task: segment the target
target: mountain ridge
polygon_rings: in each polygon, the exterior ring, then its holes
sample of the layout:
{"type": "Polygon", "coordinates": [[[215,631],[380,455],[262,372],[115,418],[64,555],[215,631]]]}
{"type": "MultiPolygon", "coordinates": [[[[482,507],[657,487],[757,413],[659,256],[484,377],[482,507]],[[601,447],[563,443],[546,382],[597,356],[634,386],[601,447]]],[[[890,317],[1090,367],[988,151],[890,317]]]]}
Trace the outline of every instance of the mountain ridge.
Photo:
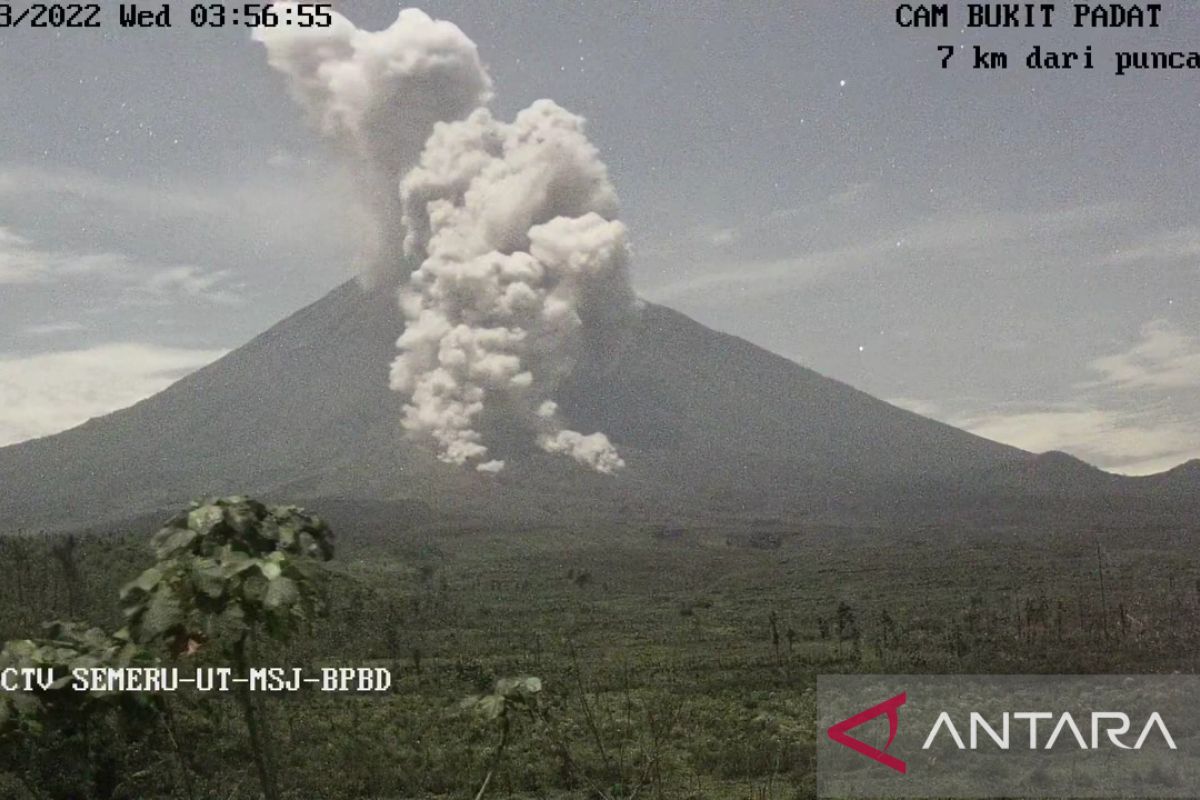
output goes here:
{"type": "MultiPolygon", "coordinates": [[[[0,449],[0,516],[8,527],[75,527],[175,507],[196,496],[240,492],[303,498],[356,498],[364,502],[420,502],[436,513],[555,514],[644,508],[684,514],[717,505],[745,508],[806,508],[888,504],[892,498],[914,504],[999,492],[1038,492],[1039,475],[1046,470],[1047,458],[994,442],[899,408],[738,338],[712,330],[671,309],[647,303],[617,353],[583,360],[558,392],[564,419],[577,431],[608,433],[629,465],[616,476],[602,476],[532,447],[528,433],[497,426],[495,452],[510,464],[498,477],[438,462],[429,450],[406,438],[400,424],[403,398],[387,388],[387,372],[403,325],[391,292],[367,291],[351,280],[241,346],[148,399],[60,434],[0,449]]],[[[1093,468],[1046,482],[1051,491],[1075,495],[1161,493],[1173,496],[1195,487],[1195,470],[1182,467],[1149,479],[1117,477],[1093,468]]]]}

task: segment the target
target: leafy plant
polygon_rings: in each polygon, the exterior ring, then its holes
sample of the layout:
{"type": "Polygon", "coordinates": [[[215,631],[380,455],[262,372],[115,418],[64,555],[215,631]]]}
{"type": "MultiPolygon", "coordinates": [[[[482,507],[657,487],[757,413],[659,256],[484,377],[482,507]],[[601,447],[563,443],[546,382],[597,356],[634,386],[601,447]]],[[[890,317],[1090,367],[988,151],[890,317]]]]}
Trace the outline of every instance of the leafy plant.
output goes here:
{"type": "MultiPolygon", "coordinates": [[[[122,635],[113,636],[98,628],[70,622],[55,621],[45,624],[46,634],[43,638],[8,641],[0,652],[0,671],[17,670],[11,674],[37,674],[43,681],[24,690],[0,693],[0,750],[13,760],[14,771],[29,782],[47,783],[46,774],[61,774],[65,758],[82,762],[90,793],[102,797],[111,794],[113,779],[112,770],[95,769],[103,761],[92,751],[104,745],[102,736],[93,736],[93,731],[111,711],[128,721],[147,720],[156,708],[156,698],[150,694],[113,692],[93,687],[81,692],[71,685],[75,669],[111,669],[149,666],[154,662],[147,652],[122,635]]],[[[78,789],[63,785],[57,791],[71,795],[78,789]]]]}
{"type": "Polygon", "coordinates": [[[538,713],[538,695],[542,690],[542,683],[539,677],[524,676],[498,679],[492,693],[467,697],[462,703],[463,708],[473,708],[484,720],[497,723],[500,733],[499,740],[493,752],[488,771],[474,799],[481,800],[490,784],[502,758],[510,737],[513,713],[526,712],[532,718],[536,718],[538,713]]]}
{"type": "Polygon", "coordinates": [[[37,671],[54,678],[46,690],[4,692],[0,697],[0,732],[19,727],[38,733],[47,725],[76,724],[87,718],[91,709],[123,703],[143,704],[144,695],[95,690],[77,691],[70,688],[73,669],[124,668],[147,665],[151,662],[145,651],[124,637],[110,635],[98,628],[88,628],[78,623],[55,621],[46,624],[46,636],[42,638],[10,641],[0,651],[0,670],[37,671]]]}
{"type": "Polygon", "coordinates": [[[175,654],[198,648],[211,638],[238,641],[262,626],[272,638],[287,639],[301,623],[312,621],[325,607],[318,561],[333,558],[333,536],[322,519],[293,506],[269,507],[243,496],[193,503],[188,510],[172,518],[151,540],[157,562],[120,591],[130,637],[137,642],[168,641],[175,654]]]}
{"type": "Polygon", "coordinates": [[[287,640],[301,626],[310,622],[325,610],[324,573],[318,562],[333,558],[333,535],[322,519],[293,506],[269,507],[253,499],[237,496],[195,503],[172,519],[151,539],[157,562],[121,590],[121,602],[128,623],[124,634],[137,642],[166,644],[173,656],[192,655],[214,642],[234,665],[237,689],[263,791],[268,800],[276,800],[279,796],[270,757],[269,734],[263,727],[248,686],[249,664],[248,646],[260,630],[275,640],[287,640]]]}

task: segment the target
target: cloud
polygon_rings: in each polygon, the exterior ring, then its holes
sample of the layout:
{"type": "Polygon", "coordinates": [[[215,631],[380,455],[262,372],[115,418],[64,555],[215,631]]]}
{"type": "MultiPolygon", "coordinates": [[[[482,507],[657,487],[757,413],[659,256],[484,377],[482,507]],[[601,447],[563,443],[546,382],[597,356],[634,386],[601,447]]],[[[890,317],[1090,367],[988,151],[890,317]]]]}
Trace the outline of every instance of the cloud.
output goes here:
{"type": "Polygon", "coordinates": [[[220,303],[238,303],[241,299],[236,290],[241,287],[231,282],[231,273],[225,270],[211,271],[188,265],[161,267],[138,262],[122,254],[107,252],[82,252],[38,247],[29,239],[0,225],[0,285],[33,284],[84,280],[108,282],[123,293],[123,301],[134,305],[147,302],[162,303],[180,298],[205,300],[220,303]]]}
{"type": "Polygon", "coordinates": [[[26,356],[0,355],[0,446],[55,433],[76,426],[90,419],[131,405],[163,389],[181,377],[224,355],[228,351],[164,347],[143,343],[110,343],[74,350],[49,352],[26,356]]]}
{"type": "Polygon", "coordinates": [[[58,334],[79,332],[85,330],[86,326],[77,321],[61,321],[30,325],[22,329],[22,333],[29,336],[49,336],[58,334]]]}
{"type": "Polygon", "coordinates": [[[325,28],[267,27],[255,29],[254,38],[266,47],[268,64],[287,78],[288,92],[307,113],[314,128],[348,155],[358,170],[361,197],[373,214],[376,230],[363,255],[367,283],[376,283],[401,276],[406,266],[400,257],[403,234],[397,184],[405,172],[415,164],[436,123],[461,119],[491,99],[491,80],[479,57],[476,46],[454,23],[433,19],[419,9],[403,9],[392,24],[382,31],[361,30],[339,13],[331,12],[331,24],[325,28]]]}
{"type": "Polygon", "coordinates": [[[235,252],[249,253],[266,245],[277,250],[282,244],[307,254],[316,248],[349,251],[363,234],[362,211],[353,202],[355,181],[341,172],[280,150],[268,158],[266,169],[229,183],[144,183],[126,178],[116,178],[82,170],[17,163],[0,163],[0,206],[10,219],[18,212],[37,214],[39,218],[75,220],[75,229],[103,216],[114,232],[143,238],[148,221],[159,222],[178,239],[178,232],[201,228],[208,239],[215,230],[235,252]]]}
{"type": "Polygon", "coordinates": [[[848,208],[865,205],[872,200],[878,187],[873,182],[852,182],[842,190],[835,193],[827,199],[830,205],[848,208]]]}
{"type": "Polygon", "coordinates": [[[1114,472],[1132,474],[1161,471],[1200,455],[1200,429],[1195,420],[1179,419],[1153,411],[1129,411],[1084,405],[1065,405],[1027,410],[1001,410],[988,413],[949,418],[948,422],[978,435],[1034,452],[1064,451],[1114,472]]]}
{"type": "Polygon", "coordinates": [[[710,293],[711,302],[717,305],[724,304],[729,298],[722,292],[735,289],[740,297],[772,293],[781,282],[793,286],[807,284],[825,275],[835,274],[873,262],[884,252],[875,245],[862,245],[783,259],[740,262],[732,268],[698,274],[647,288],[644,294],[654,302],[665,302],[692,295],[710,293]]]}
{"type": "Polygon", "coordinates": [[[43,279],[47,270],[47,265],[40,260],[28,257],[29,241],[0,226],[0,285],[37,282],[43,279]]]}
{"type": "Polygon", "coordinates": [[[1185,227],[1178,229],[1158,232],[1145,238],[1132,247],[1118,249],[1107,259],[1108,263],[1116,265],[1136,265],[1151,262],[1164,263],[1184,261],[1192,261],[1200,264],[1200,227],[1185,227]]]}
{"type": "Polygon", "coordinates": [[[1091,385],[1107,386],[1122,390],[1164,390],[1200,388],[1200,339],[1185,334],[1166,320],[1156,320],[1145,325],[1141,332],[1141,340],[1125,351],[1095,359],[1089,365],[1090,369],[1101,374],[1104,378],[1091,385]]]}
{"type": "MultiPolygon", "coordinates": [[[[980,436],[1032,452],[1064,451],[1109,471],[1122,474],[1139,475],[1161,472],[1200,455],[1200,422],[1186,414],[1177,415],[1162,407],[1135,410],[1123,409],[1086,403],[1036,404],[1005,404],[984,410],[949,410],[942,404],[910,398],[891,398],[891,404],[963,429],[980,436]]],[[[959,399],[956,403],[963,406],[979,404],[959,399]]]]}
{"type": "Polygon", "coordinates": [[[1126,474],[1145,474],[1163,471],[1200,455],[1200,410],[1194,404],[1195,393],[1175,390],[1200,388],[1200,340],[1185,334],[1163,319],[1143,325],[1140,339],[1125,351],[1092,359],[1087,368],[1104,376],[1100,380],[1078,383],[1071,388],[1078,398],[1070,403],[1010,403],[982,410],[978,401],[960,400],[940,403],[911,398],[893,398],[893,404],[964,429],[981,436],[1034,452],[1062,450],[1110,471],[1126,474]]]}
{"type": "Polygon", "coordinates": [[[78,276],[120,276],[128,272],[132,266],[128,259],[118,254],[108,253],[75,253],[50,251],[36,248],[30,240],[0,225],[0,285],[39,283],[54,279],[78,276]]]}
{"type": "Polygon", "coordinates": [[[937,418],[941,412],[941,408],[935,403],[914,398],[906,397],[896,397],[887,399],[888,403],[922,416],[933,418],[937,418]]]}
{"type": "Polygon", "coordinates": [[[906,223],[871,220],[873,230],[886,229],[868,239],[845,241],[826,247],[805,246],[796,241],[797,232],[822,228],[804,221],[804,217],[832,213],[840,229],[859,230],[856,220],[877,215],[876,205],[867,201],[868,185],[856,185],[818,205],[779,210],[740,229],[727,229],[737,242],[764,243],[777,240],[772,249],[791,252],[772,257],[743,257],[735,262],[719,261],[711,250],[718,242],[709,240],[709,251],[691,254],[702,266],[685,278],[646,287],[644,295],[659,302],[689,298],[724,305],[731,290],[743,299],[859,275],[866,270],[933,265],[989,271],[1035,265],[1043,267],[1076,259],[1079,254],[1064,245],[1065,236],[1090,230],[1129,211],[1119,204],[1096,204],[1062,209],[1021,212],[977,212],[940,213],[925,219],[906,223]],[[1021,247],[1021,261],[1014,260],[1012,248],[1021,247]]]}
{"type": "Polygon", "coordinates": [[[737,230],[732,228],[724,228],[709,232],[708,237],[709,242],[714,246],[719,247],[727,247],[737,242],[739,235],[737,230]]]}
{"type": "Polygon", "coordinates": [[[222,304],[233,305],[243,302],[243,297],[238,291],[244,285],[232,283],[230,270],[220,270],[207,272],[191,266],[178,266],[164,269],[149,275],[135,288],[144,297],[162,302],[169,302],[175,298],[194,298],[222,304]]]}
{"type": "Polygon", "coordinates": [[[92,204],[118,206],[149,217],[207,215],[221,210],[220,198],[189,190],[172,190],[161,187],[152,188],[129,181],[110,178],[82,170],[15,163],[0,164],[0,196],[10,196],[25,201],[37,196],[68,197],[86,201],[92,204]]]}

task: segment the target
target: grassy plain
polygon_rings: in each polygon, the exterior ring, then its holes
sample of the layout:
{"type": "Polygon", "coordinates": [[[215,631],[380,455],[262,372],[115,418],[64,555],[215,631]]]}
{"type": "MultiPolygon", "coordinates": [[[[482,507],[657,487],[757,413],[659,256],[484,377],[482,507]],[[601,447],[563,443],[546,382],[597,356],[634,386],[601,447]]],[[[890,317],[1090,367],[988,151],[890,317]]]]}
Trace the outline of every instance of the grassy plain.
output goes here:
{"type": "MultiPolygon", "coordinates": [[[[542,717],[518,717],[487,796],[561,797],[786,798],[813,795],[816,675],[828,673],[1132,673],[1197,671],[1200,640],[1200,524],[1186,520],[1074,526],[1068,521],[1035,526],[835,524],[806,519],[719,519],[677,524],[619,522],[532,528],[433,523],[389,525],[377,515],[360,527],[341,519],[330,615],[308,636],[257,652],[259,664],[389,666],[395,683],[387,694],[352,696],[306,692],[264,698],[281,783],[288,798],[473,797],[492,761],[497,729],[459,704],[465,696],[488,691],[499,676],[536,675],[543,680],[542,717]]],[[[169,696],[170,721],[135,729],[113,719],[84,748],[68,736],[41,742],[25,760],[0,758],[0,797],[258,797],[243,727],[230,697],[169,696]]],[[[37,636],[43,619],[77,618],[114,630],[121,626],[116,590],[151,562],[145,532],[81,536],[69,554],[58,538],[23,536],[0,539],[0,640],[37,636]]]]}

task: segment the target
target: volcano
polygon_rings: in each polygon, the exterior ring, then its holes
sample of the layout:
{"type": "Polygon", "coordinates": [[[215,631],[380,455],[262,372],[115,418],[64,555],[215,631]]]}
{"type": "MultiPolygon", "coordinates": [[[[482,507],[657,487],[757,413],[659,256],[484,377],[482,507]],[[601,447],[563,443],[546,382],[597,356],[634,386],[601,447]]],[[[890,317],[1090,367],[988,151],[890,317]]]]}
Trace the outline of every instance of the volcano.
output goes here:
{"type": "Polygon", "coordinates": [[[430,450],[406,436],[401,425],[403,397],[389,390],[387,372],[403,324],[390,291],[368,291],[352,280],[222,358],[145,401],[56,435],[0,449],[0,516],[6,528],[65,529],[99,525],[180,506],[195,497],[240,492],[296,501],[420,507],[424,513],[512,518],[646,513],[685,518],[728,512],[804,511],[901,505],[930,508],[993,494],[1015,497],[1045,492],[1078,496],[1153,493],[1190,496],[1197,482],[1194,465],[1151,479],[1127,479],[1005,446],[903,410],[727,334],[716,332],[668,308],[646,303],[620,349],[601,362],[579,364],[558,395],[564,417],[576,430],[607,432],[628,464],[616,475],[600,475],[530,447],[527,435],[494,429],[494,450],[511,465],[497,476],[439,462],[430,450]]]}

